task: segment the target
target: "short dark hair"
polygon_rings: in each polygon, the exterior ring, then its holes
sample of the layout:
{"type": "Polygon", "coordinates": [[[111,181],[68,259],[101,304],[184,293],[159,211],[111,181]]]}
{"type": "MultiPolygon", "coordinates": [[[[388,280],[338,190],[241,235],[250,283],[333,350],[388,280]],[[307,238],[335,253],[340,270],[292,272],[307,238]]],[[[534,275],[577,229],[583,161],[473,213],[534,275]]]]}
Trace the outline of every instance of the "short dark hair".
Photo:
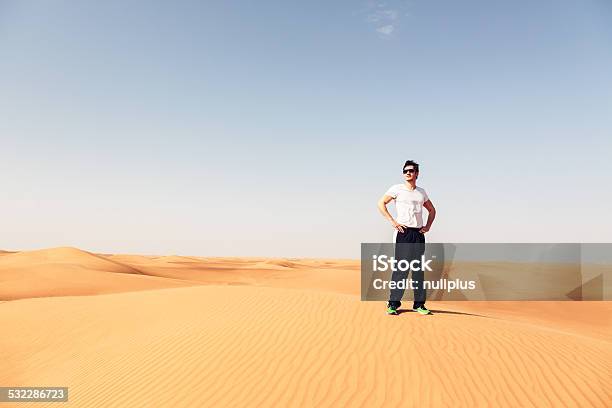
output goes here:
{"type": "Polygon", "coordinates": [[[415,167],[416,172],[419,172],[419,164],[412,160],[407,160],[403,166],[402,170],[403,170],[407,167],[405,166],[411,165],[415,167]]]}

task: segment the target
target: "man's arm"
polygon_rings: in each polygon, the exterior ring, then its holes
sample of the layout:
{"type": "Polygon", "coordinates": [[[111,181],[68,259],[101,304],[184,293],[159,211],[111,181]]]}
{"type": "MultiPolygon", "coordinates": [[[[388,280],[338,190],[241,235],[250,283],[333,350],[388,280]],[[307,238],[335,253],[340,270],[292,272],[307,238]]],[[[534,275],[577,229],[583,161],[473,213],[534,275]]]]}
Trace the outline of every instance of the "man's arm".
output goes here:
{"type": "Polygon", "coordinates": [[[395,221],[389,212],[387,208],[387,204],[395,198],[388,195],[383,195],[379,201],[377,206],[381,214],[389,221],[390,221],[395,229],[402,233],[404,232],[402,226],[395,221]]]}
{"type": "Polygon", "coordinates": [[[426,224],[420,231],[421,233],[425,233],[429,231],[430,228],[434,221],[436,214],[436,210],[434,206],[431,201],[432,200],[428,200],[422,205],[427,209],[428,213],[428,216],[426,224]]]}

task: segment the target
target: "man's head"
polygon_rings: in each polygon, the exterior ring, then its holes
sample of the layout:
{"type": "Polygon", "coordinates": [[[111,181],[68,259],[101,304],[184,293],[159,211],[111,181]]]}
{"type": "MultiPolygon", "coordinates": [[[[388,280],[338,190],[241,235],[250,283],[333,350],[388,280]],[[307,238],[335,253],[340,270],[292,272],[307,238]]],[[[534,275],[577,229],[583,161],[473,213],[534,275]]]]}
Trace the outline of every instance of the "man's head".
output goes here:
{"type": "Polygon", "coordinates": [[[403,167],[403,171],[404,177],[406,181],[414,181],[418,178],[419,170],[419,164],[411,160],[407,160],[404,165],[403,167]]]}

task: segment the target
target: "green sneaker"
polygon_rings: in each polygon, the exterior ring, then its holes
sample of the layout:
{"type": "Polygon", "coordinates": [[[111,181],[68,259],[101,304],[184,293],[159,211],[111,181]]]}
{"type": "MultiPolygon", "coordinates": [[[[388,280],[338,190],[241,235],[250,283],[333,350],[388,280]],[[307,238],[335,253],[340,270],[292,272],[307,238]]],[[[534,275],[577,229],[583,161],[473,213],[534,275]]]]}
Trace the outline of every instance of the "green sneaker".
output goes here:
{"type": "Polygon", "coordinates": [[[396,308],[391,306],[389,306],[386,311],[387,314],[390,315],[397,315],[398,313],[396,308]]]}
{"type": "Polygon", "coordinates": [[[426,315],[431,314],[431,311],[428,309],[423,305],[417,308],[413,308],[413,310],[422,315],[426,315]]]}

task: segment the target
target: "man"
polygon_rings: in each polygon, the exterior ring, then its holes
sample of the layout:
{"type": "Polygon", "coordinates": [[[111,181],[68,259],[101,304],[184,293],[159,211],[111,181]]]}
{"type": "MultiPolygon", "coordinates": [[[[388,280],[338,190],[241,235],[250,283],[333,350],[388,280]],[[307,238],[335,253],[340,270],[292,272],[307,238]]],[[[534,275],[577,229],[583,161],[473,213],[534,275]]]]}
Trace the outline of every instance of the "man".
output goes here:
{"type": "MultiPolygon", "coordinates": [[[[436,211],[425,190],[415,184],[419,174],[419,164],[409,159],[403,166],[404,183],[391,186],[378,203],[378,209],[386,219],[390,221],[394,228],[395,258],[409,260],[419,258],[425,253],[425,233],[429,231],[436,215],[436,211]],[[387,208],[387,204],[395,199],[397,215],[397,220],[392,217],[387,208]],[[428,212],[427,222],[423,226],[422,211],[423,206],[428,212]]],[[[423,315],[432,313],[425,307],[426,293],[423,285],[424,274],[422,270],[412,270],[412,280],[415,281],[413,310],[423,315]]],[[[390,289],[390,296],[387,306],[387,314],[398,315],[397,311],[401,304],[401,299],[404,293],[404,289],[390,289]]],[[[400,271],[397,267],[392,276],[392,281],[396,282],[407,279],[408,271],[400,271]]]]}

